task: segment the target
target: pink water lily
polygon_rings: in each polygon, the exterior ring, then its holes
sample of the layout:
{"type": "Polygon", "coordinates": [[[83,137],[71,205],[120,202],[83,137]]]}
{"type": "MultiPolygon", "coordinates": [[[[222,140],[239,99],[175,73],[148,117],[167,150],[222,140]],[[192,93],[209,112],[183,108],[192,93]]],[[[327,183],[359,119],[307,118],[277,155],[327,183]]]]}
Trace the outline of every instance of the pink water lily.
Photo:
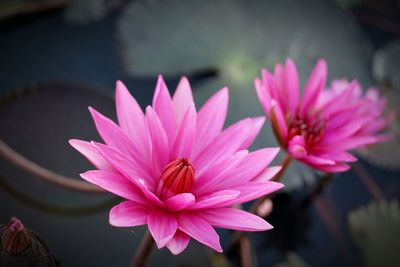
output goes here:
{"type": "Polygon", "coordinates": [[[271,229],[271,225],[261,218],[257,216],[232,207],[273,192],[281,188],[282,184],[270,181],[271,177],[279,171],[280,167],[266,168],[278,152],[279,148],[265,148],[252,152],[247,150],[258,134],[265,120],[263,117],[244,119],[223,130],[228,104],[228,88],[223,88],[209,99],[197,113],[188,80],[184,77],[180,81],[172,99],[161,75],[157,83],[152,106],[148,106],[144,114],[136,101],[121,82],[117,82],[116,95],[116,102],[118,125],[89,107],[99,133],[106,144],[76,140],[70,140],[71,145],[90,160],[98,169],[81,174],[82,178],[126,199],[110,211],[109,224],[120,227],[130,227],[146,224],[159,249],[166,246],[174,255],[183,252],[191,237],[221,253],[220,238],[213,227],[250,231],[261,231],[271,229]]]}
{"type": "Polygon", "coordinates": [[[334,80],[330,89],[324,89],[327,76],[327,66],[324,60],[319,60],[305,85],[302,96],[300,95],[298,74],[294,62],[288,59],[284,65],[277,63],[273,74],[266,70],[262,70],[262,78],[255,80],[256,91],[262,107],[271,121],[274,132],[280,144],[290,156],[318,170],[328,172],[341,172],[349,169],[347,162],[353,162],[358,160],[346,150],[356,149],[371,144],[387,140],[389,136],[381,133],[384,128],[389,124],[393,117],[392,115],[384,116],[386,104],[385,98],[379,96],[378,91],[372,87],[364,95],[358,81],[334,80]]]}

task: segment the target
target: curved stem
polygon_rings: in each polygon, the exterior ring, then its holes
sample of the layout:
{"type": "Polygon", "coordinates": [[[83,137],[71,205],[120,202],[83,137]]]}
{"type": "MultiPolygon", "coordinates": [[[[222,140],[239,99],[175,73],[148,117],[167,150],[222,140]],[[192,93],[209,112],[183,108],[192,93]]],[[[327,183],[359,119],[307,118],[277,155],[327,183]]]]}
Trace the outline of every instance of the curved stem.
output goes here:
{"type": "Polygon", "coordinates": [[[4,141],[0,139],[0,155],[11,163],[20,168],[26,172],[31,174],[41,179],[42,180],[67,189],[89,193],[102,193],[107,192],[101,188],[91,184],[71,178],[62,175],[51,171],[31,161],[20,154],[7,145],[4,141]]]}
{"type": "Polygon", "coordinates": [[[131,267],[144,267],[147,262],[151,253],[152,249],[154,245],[154,241],[148,230],[147,230],[136,253],[130,266],[131,267]]]}

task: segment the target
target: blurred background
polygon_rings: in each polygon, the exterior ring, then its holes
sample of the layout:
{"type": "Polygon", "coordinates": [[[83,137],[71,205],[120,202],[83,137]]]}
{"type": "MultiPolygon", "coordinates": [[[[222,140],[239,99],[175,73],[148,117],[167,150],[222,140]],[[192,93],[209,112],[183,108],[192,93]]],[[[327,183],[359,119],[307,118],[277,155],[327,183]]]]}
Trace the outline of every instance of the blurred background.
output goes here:
{"type": "MultiPolygon", "coordinates": [[[[303,85],[318,57],[326,58],[329,70],[328,82],[334,78],[358,79],[364,88],[376,86],[388,97],[390,109],[399,111],[400,97],[400,0],[255,0],[251,1],[233,0],[169,0],[0,0],[0,138],[16,151],[32,161],[58,173],[79,179],[79,173],[91,168],[90,164],[67,144],[68,139],[100,140],[87,110],[88,105],[115,119],[113,97],[116,80],[122,80],[143,107],[150,104],[158,74],[163,74],[172,94],[181,75],[188,76],[193,87],[197,107],[224,85],[230,87],[230,106],[227,124],[247,116],[263,115],[254,91],[253,81],[263,67],[270,69],[278,62],[290,57],[296,61],[303,85]]],[[[287,186],[273,198],[274,209],[266,219],[275,226],[274,230],[251,235],[252,245],[260,266],[400,266],[400,211],[398,201],[400,194],[400,120],[398,116],[389,130],[397,134],[393,141],[354,152],[360,159],[349,172],[335,175],[329,184],[324,176],[298,164],[293,164],[282,182],[287,186]]],[[[111,227],[108,223],[108,210],[121,200],[110,195],[73,192],[43,182],[0,157],[0,224],[6,224],[11,216],[16,216],[45,240],[62,266],[128,266],[145,228],[124,229],[111,227]]],[[[188,250],[174,258],[165,249],[152,253],[150,266],[227,266],[225,262],[192,240],[188,250]]],[[[278,145],[267,122],[253,148],[278,145]]],[[[231,232],[220,230],[223,247],[227,248],[231,232]]],[[[233,253],[227,255],[233,265],[237,264],[237,255],[233,253]]]]}

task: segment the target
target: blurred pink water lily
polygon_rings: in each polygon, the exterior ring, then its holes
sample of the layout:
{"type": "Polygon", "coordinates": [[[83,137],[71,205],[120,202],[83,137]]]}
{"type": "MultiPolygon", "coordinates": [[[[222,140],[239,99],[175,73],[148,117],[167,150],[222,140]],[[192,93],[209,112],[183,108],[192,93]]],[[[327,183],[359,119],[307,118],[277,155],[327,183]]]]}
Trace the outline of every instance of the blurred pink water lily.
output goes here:
{"type": "Polygon", "coordinates": [[[90,160],[98,168],[81,174],[82,178],[126,199],[110,211],[109,221],[112,226],[128,227],[146,224],[159,249],[166,246],[173,254],[178,254],[186,248],[191,237],[221,253],[222,251],[218,235],[213,227],[232,229],[244,231],[264,231],[273,227],[260,217],[232,207],[279,190],[283,185],[269,180],[281,169],[277,166],[266,168],[278,153],[279,148],[265,148],[249,153],[247,149],[253,142],[263,125],[265,118],[261,117],[244,119],[223,130],[228,104],[228,88],[223,88],[209,99],[197,113],[195,106],[189,81],[183,76],[172,99],[161,75],[157,83],[152,105],[147,107],[144,114],[136,101],[121,82],[117,82],[116,95],[116,106],[119,126],[93,109],[89,107],[98,131],[106,144],[76,140],[70,140],[71,145],[90,160]]]}
{"type": "Polygon", "coordinates": [[[327,66],[325,60],[319,60],[313,70],[304,88],[303,95],[300,96],[298,73],[294,62],[288,59],[284,65],[277,63],[273,74],[266,70],[262,69],[262,78],[255,80],[256,91],[260,102],[264,110],[271,121],[274,132],[280,144],[290,156],[318,170],[328,172],[340,172],[348,170],[350,166],[345,162],[353,162],[358,160],[346,150],[356,149],[371,144],[387,140],[390,136],[381,133],[393,118],[393,114],[383,115],[386,105],[386,99],[379,96],[377,89],[371,88],[364,95],[358,81],[334,80],[330,89],[324,89],[327,76],[327,66]]]}

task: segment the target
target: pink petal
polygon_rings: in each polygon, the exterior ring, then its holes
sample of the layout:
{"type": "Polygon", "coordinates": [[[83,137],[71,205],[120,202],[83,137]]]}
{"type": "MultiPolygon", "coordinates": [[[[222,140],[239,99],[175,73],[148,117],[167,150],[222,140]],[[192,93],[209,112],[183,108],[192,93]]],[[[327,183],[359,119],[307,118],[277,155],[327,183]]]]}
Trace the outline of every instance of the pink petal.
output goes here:
{"type": "Polygon", "coordinates": [[[211,224],[212,226],[221,228],[228,229],[243,231],[262,231],[269,230],[274,227],[268,223],[263,219],[255,215],[239,209],[231,208],[216,208],[218,209],[207,210],[200,213],[200,216],[211,224]]]}
{"type": "Polygon", "coordinates": [[[147,172],[147,165],[142,156],[133,144],[132,142],[120,128],[111,120],[90,107],[89,106],[89,110],[95,122],[97,130],[105,142],[112,147],[120,151],[126,155],[130,155],[132,159],[138,163],[137,165],[145,172],[147,172]]]}
{"type": "Polygon", "coordinates": [[[225,203],[227,203],[235,199],[239,196],[240,192],[236,190],[222,190],[209,195],[207,195],[197,200],[196,204],[192,207],[193,209],[212,208],[227,206],[225,203]]]}
{"type": "Polygon", "coordinates": [[[236,153],[232,156],[217,164],[205,170],[204,169],[204,173],[198,171],[196,177],[197,177],[196,182],[192,191],[196,194],[202,194],[202,192],[209,190],[214,188],[216,184],[225,179],[229,175],[233,172],[237,173],[236,172],[235,168],[240,164],[248,153],[246,149],[245,151],[240,151],[236,153]]]}
{"type": "Polygon", "coordinates": [[[146,108],[146,120],[150,137],[152,150],[151,152],[153,171],[153,177],[159,177],[163,169],[169,161],[170,150],[167,135],[163,127],[159,118],[152,108],[150,106],[146,108]]]}
{"type": "Polygon", "coordinates": [[[311,106],[316,104],[318,100],[320,93],[324,89],[327,76],[327,65],[325,60],[321,59],[317,61],[317,62],[304,88],[304,93],[301,107],[300,112],[303,116],[311,106]]]}
{"type": "Polygon", "coordinates": [[[312,155],[307,155],[301,159],[302,161],[312,165],[335,165],[336,162],[334,160],[320,157],[312,155]]]}
{"type": "Polygon", "coordinates": [[[176,136],[172,148],[171,154],[171,158],[190,158],[194,141],[196,136],[196,129],[197,115],[193,101],[189,106],[181,122],[176,136]]]}
{"type": "Polygon", "coordinates": [[[289,153],[293,158],[300,159],[306,156],[307,154],[306,146],[304,136],[300,135],[296,135],[289,141],[288,146],[288,151],[289,153]]]}
{"type": "Polygon", "coordinates": [[[240,191],[240,195],[235,199],[229,202],[226,206],[232,206],[237,204],[241,204],[258,198],[262,196],[267,195],[276,191],[282,188],[284,185],[280,183],[270,181],[266,182],[261,182],[255,181],[257,182],[248,182],[242,185],[233,187],[232,190],[236,190],[240,191]]]}
{"type": "Polygon", "coordinates": [[[96,147],[109,162],[121,173],[126,177],[141,190],[146,197],[154,204],[159,206],[163,206],[163,204],[159,198],[149,189],[149,185],[154,191],[155,184],[154,181],[149,178],[145,180],[138,174],[132,163],[128,161],[125,157],[115,150],[111,148],[101,144],[95,143],[96,147]]]}
{"type": "Polygon", "coordinates": [[[171,252],[173,255],[177,255],[181,253],[187,246],[189,244],[190,238],[188,235],[179,230],[177,230],[173,238],[168,242],[167,247],[171,252]]]}
{"type": "Polygon", "coordinates": [[[203,170],[211,166],[220,162],[239,149],[249,134],[249,128],[252,123],[251,119],[244,119],[232,125],[228,128],[223,131],[214,141],[207,146],[201,154],[196,157],[193,161],[196,171],[202,173],[203,170]]]}
{"type": "Polygon", "coordinates": [[[156,89],[154,94],[152,106],[154,110],[157,114],[165,131],[167,136],[170,143],[172,143],[175,136],[177,126],[177,122],[175,118],[172,101],[167,87],[161,75],[160,75],[157,82],[156,89]]]}
{"type": "Polygon", "coordinates": [[[229,96],[228,95],[228,88],[225,87],[212,96],[202,107],[198,113],[197,120],[197,132],[195,145],[193,155],[195,158],[215,137],[219,135],[224,125],[227,113],[229,96]]]}
{"type": "Polygon", "coordinates": [[[140,107],[135,99],[129,92],[125,85],[121,81],[117,81],[116,88],[116,103],[117,115],[120,127],[122,128],[133,141],[135,147],[139,154],[147,160],[150,156],[148,135],[147,132],[144,115],[140,107]]]}
{"type": "Polygon", "coordinates": [[[179,229],[188,235],[200,242],[221,253],[223,251],[220,244],[218,235],[208,222],[201,218],[193,214],[179,214],[179,218],[178,225],[179,229]]]}
{"type": "Polygon", "coordinates": [[[373,144],[377,142],[377,138],[374,136],[356,136],[354,137],[344,139],[346,140],[341,140],[324,146],[324,149],[329,150],[344,150],[351,149],[360,148],[367,145],[373,144]]]}
{"type": "Polygon", "coordinates": [[[325,172],[333,172],[331,173],[340,172],[344,172],[349,170],[350,168],[350,166],[344,163],[337,163],[334,165],[321,165],[311,166],[318,170],[325,172]]]}
{"type": "Polygon", "coordinates": [[[143,204],[149,203],[149,201],[144,197],[142,192],[129,180],[125,177],[117,173],[108,171],[98,170],[92,170],[81,174],[80,176],[87,181],[91,183],[95,184],[112,193],[135,202],[143,204]]]}
{"type": "Polygon", "coordinates": [[[287,59],[286,62],[284,72],[285,72],[284,77],[284,85],[282,89],[282,95],[285,100],[286,98],[287,107],[289,111],[290,109],[291,114],[296,114],[298,106],[299,106],[299,82],[298,73],[296,67],[294,63],[291,59],[287,59]]]}
{"type": "Polygon", "coordinates": [[[268,115],[268,118],[270,116],[271,102],[271,98],[268,86],[268,84],[264,82],[257,78],[254,83],[255,85],[257,95],[260,103],[263,108],[264,112],[268,115]]]}
{"type": "Polygon", "coordinates": [[[282,166],[271,166],[273,167],[269,167],[254,179],[253,181],[263,182],[271,180],[282,168],[282,166]]]}
{"type": "Polygon", "coordinates": [[[278,86],[278,81],[276,81],[274,76],[267,70],[266,69],[262,69],[262,79],[267,90],[272,100],[273,99],[274,99],[279,102],[281,101],[280,94],[280,89],[278,86]]]}
{"type": "Polygon", "coordinates": [[[251,118],[251,122],[248,129],[248,133],[245,139],[240,147],[240,149],[247,149],[254,141],[257,137],[263,126],[265,121],[265,117],[259,117],[255,118],[251,118]]]}
{"type": "Polygon", "coordinates": [[[109,171],[114,171],[115,169],[100,153],[91,143],[79,140],[74,139],[70,139],[72,140],[69,140],[70,145],[72,146],[78,151],[82,154],[95,166],[99,169],[109,171]]]}
{"type": "Polygon", "coordinates": [[[230,185],[241,183],[254,179],[257,175],[261,174],[272,160],[276,157],[280,149],[278,148],[265,148],[253,152],[247,155],[244,159],[231,175],[224,181],[227,186],[230,185]]]}
{"type": "Polygon", "coordinates": [[[318,156],[323,158],[327,158],[335,161],[352,162],[358,161],[356,160],[358,159],[346,151],[336,150],[337,151],[333,151],[319,155],[318,156]]]}
{"type": "Polygon", "coordinates": [[[132,201],[125,201],[114,207],[110,210],[109,217],[109,223],[114,226],[119,227],[130,227],[142,225],[146,224],[149,211],[149,208],[141,205],[132,201]]]}
{"type": "Polygon", "coordinates": [[[195,197],[193,194],[189,193],[180,193],[182,194],[178,194],[166,200],[164,203],[167,208],[172,211],[179,211],[185,209],[194,205],[195,203],[195,197]]]}
{"type": "Polygon", "coordinates": [[[175,113],[175,117],[176,119],[177,125],[179,125],[187,109],[191,104],[193,101],[193,97],[191,87],[187,78],[182,76],[173,97],[172,101],[175,113]]]}
{"type": "Polygon", "coordinates": [[[158,248],[162,248],[168,244],[175,234],[177,230],[178,225],[177,220],[174,215],[158,210],[154,210],[149,214],[147,222],[149,230],[155,241],[158,248]]]}
{"type": "Polygon", "coordinates": [[[286,140],[288,133],[288,128],[285,119],[285,117],[278,103],[274,100],[272,100],[271,107],[271,121],[273,128],[275,134],[279,140],[278,140],[281,145],[284,145],[284,140],[286,140]]]}

